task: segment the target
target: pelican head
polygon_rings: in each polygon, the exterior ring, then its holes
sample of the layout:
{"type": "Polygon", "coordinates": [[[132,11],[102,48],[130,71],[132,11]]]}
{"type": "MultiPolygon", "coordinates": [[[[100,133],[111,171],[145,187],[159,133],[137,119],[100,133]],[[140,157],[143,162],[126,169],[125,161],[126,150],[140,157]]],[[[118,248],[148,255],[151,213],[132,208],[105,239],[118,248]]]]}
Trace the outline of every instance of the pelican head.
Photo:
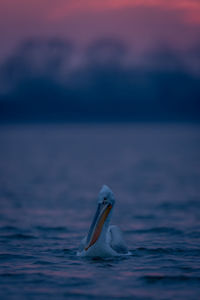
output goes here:
{"type": "Polygon", "coordinates": [[[103,229],[106,225],[108,226],[111,214],[111,211],[113,207],[115,202],[114,195],[110,188],[108,186],[104,185],[103,186],[100,191],[98,197],[98,205],[97,210],[92,223],[90,227],[86,242],[85,248],[85,252],[86,251],[97,242],[102,233],[103,229]]]}
{"type": "Polygon", "coordinates": [[[98,203],[102,204],[103,203],[108,203],[113,206],[115,202],[115,200],[114,195],[112,191],[108,186],[104,185],[103,185],[99,193],[98,198],[98,203]]]}

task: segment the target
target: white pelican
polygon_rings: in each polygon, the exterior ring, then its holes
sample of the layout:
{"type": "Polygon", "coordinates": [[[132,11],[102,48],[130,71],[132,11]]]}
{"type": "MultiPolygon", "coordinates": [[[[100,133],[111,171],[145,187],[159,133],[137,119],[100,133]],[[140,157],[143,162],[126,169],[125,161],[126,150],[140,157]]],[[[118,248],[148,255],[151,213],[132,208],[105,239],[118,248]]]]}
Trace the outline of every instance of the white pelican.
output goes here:
{"type": "Polygon", "coordinates": [[[114,256],[125,255],[129,254],[126,244],[123,239],[121,231],[117,226],[113,225],[109,226],[112,210],[115,203],[114,195],[110,188],[109,189],[105,184],[99,192],[98,201],[98,205],[96,213],[90,227],[88,234],[82,241],[78,251],[77,255],[81,256],[100,257],[107,257],[114,256]]]}

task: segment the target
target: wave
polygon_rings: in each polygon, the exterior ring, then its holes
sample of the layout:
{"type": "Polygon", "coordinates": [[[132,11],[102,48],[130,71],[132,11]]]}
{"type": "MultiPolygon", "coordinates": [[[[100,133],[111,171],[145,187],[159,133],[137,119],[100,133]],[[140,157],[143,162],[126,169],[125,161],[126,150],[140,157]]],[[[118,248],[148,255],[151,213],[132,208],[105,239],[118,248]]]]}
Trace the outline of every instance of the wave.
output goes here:
{"type": "Polygon", "coordinates": [[[18,230],[20,229],[14,226],[8,225],[7,225],[5,226],[0,227],[0,230],[3,231],[11,231],[18,230]]]}
{"type": "Polygon", "coordinates": [[[17,233],[15,234],[4,235],[2,236],[5,240],[5,238],[14,239],[34,239],[38,238],[34,235],[29,234],[17,233]]]}
{"type": "Polygon", "coordinates": [[[40,231],[46,231],[44,232],[49,231],[68,232],[67,228],[63,226],[59,226],[55,227],[51,226],[53,227],[49,226],[36,226],[36,229],[40,231]]]}
{"type": "Polygon", "coordinates": [[[198,276],[194,276],[178,275],[174,276],[166,275],[145,275],[140,278],[146,282],[147,283],[151,283],[149,284],[161,282],[164,283],[172,283],[176,284],[177,283],[188,282],[192,282],[199,283],[200,281],[200,277],[198,276]]]}
{"type": "Polygon", "coordinates": [[[199,256],[200,254],[200,250],[198,249],[193,249],[175,248],[162,248],[160,247],[156,248],[152,248],[140,247],[132,251],[132,253],[133,255],[141,253],[146,254],[165,254],[176,255],[193,256],[199,256]]]}
{"type": "Polygon", "coordinates": [[[0,261],[11,260],[15,260],[15,259],[19,260],[20,258],[20,260],[29,259],[33,259],[34,257],[35,256],[27,255],[18,254],[8,253],[0,253],[0,261]]]}
{"type": "Polygon", "coordinates": [[[178,229],[176,229],[172,227],[152,227],[154,228],[144,229],[139,229],[135,230],[127,231],[127,233],[134,233],[132,234],[138,233],[142,234],[151,233],[159,233],[157,234],[162,233],[160,234],[165,233],[174,235],[178,235],[183,234],[183,231],[182,231],[178,229]]]}

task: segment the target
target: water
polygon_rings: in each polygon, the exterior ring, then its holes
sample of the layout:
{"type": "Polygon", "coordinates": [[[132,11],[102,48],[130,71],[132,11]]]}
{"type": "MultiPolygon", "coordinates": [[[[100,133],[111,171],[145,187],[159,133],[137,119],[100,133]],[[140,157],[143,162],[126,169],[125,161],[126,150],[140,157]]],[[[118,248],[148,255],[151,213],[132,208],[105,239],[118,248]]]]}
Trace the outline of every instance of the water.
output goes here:
{"type": "Polygon", "coordinates": [[[0,131],[0,281],[0,299],[198,299],[200,292],[200,139],[199,125],[156,125],[141,124],[139,125],[33,125],[1,126],[0,131]],[[112,188],[116,196],[116,204],[111,222],[120,226],[124,233],[131,255],[124,258],[97,259],[95,260],[77,257],[76,252],[80,241],[87,231],[96,208],[96,198],[100,188],[105,183],[112,188]]]}

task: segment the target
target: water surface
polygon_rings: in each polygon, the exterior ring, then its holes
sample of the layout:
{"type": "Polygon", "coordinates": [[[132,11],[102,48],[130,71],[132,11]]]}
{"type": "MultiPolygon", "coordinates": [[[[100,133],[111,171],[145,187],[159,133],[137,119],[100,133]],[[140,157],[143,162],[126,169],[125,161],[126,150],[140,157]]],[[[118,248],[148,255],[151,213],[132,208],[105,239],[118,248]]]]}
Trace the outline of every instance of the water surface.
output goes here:
{"type": "Polygon", "coordinates": [[[198,299],[200,292],[200,126],[195,125],[139,124],[141,125],[35,125],[1,126],[0,131],[0,299],[154,299],[198,299]],[[116,196],[116,204],[111,222],[120,226],[124,233],[131,255],[125,258],[97,259],[93,260],[77,257],[76,252],[80,241],[86,233],[96,208],[96,197],[103,183],[112,188],[116,196]]]}

